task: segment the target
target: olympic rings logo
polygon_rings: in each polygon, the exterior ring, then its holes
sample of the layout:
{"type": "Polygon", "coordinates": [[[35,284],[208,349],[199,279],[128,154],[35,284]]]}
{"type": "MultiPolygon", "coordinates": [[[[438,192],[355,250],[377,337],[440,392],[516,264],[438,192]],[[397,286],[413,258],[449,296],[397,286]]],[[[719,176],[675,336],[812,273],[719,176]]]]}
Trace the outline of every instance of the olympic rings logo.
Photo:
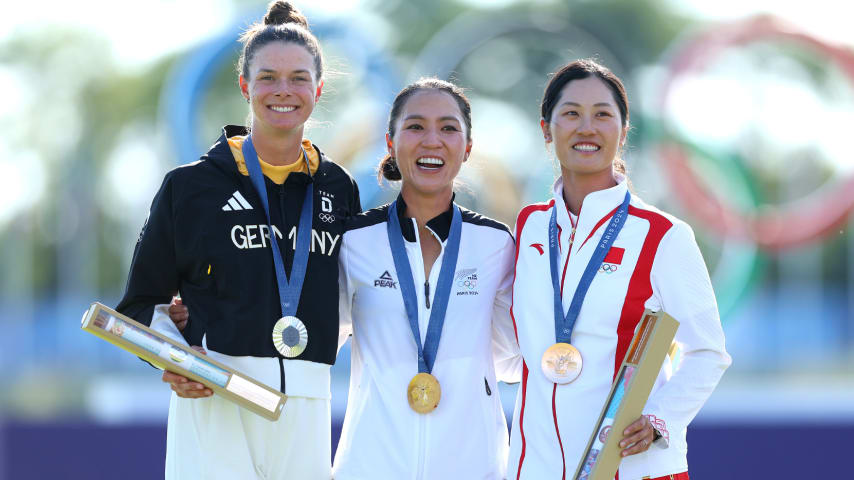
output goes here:
{"type": "Polygon", "coordinates": [[[601,267],[600,266],[600,271],[609,274],[616,272],[618,269],[618,265],[615,264],[603,263],[601,267]]]}
{"type": "Polygon", "coordinates": [[[474,289],[477,285],[477,280],[467,279],[463,280],[461,280],[457,283],[459,287],[464,287],[470,290],[474,289]]]}
{"type": "Polygon", "coordinates": [[[322,221],[326,223],[331,223],[335,221],[335,218],[333,214],[327,213],[319,213],[318,218],[322,221]]]}

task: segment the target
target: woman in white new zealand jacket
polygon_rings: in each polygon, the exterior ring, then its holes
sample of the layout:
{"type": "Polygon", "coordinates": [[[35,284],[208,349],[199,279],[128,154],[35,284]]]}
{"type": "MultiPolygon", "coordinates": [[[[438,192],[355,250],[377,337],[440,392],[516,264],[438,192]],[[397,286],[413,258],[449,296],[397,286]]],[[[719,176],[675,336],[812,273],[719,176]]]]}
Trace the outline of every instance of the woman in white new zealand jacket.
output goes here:
{"type": "Polygon", "coordinates": [[[519,376],[520,359],[509,312],[514,243],[507,226],[454,205],[453,182],[472,149],[470,103],[457,86],[437,79],[423,79],[407,87],[396,97],[390,114],[387,138],[389,156],[380,165],[386,179],[403,181],[396,202],[359,214],[348,223],[339,258],[340,271],[342,343],[352,331],[352,363],[349,399],[342,433],[332,473],[335,479],[444,479],[503,478],[508,445],[507,428],[495,381],[519,376]]]}

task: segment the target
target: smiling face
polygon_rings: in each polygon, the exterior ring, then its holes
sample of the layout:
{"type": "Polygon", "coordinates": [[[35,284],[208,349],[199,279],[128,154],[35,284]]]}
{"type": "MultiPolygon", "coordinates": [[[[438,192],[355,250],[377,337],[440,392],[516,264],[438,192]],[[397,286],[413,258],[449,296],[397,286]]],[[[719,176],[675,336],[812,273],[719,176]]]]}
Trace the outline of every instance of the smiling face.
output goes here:
{"type": "Polygon", "coordinates": [[[316,79],[314,57],[301,45],[276,41],[261,47],[253,56],[249,65],[249,80],[241,76],[239,80],[241,91],[250,102],[252,111],[252,131],[270,135],[297,133],[301,136],[304,125],[311,114],[320,95],[322,86],[316,79]]]}
{"type": "Polygon", "coordinates": [[[595,76],[573,80],[564,86],[549,121],[540,121],[546,143],[553,143],[555,152],[564,174],[584,176],[613,176],[612,165],[626,136],[627,128],[623,127],[619,108],[612,92],[604,82],[595,76]]]}
{"type": "Polygon", "coordinates": [[[401,111],[394,129],[394,137],[389,138],[389,154],[395,157],[402,177],[402,191],[423,195],[452,194],[453,184],[463,162],[467,159],[471,146],[463,115],[457,102],[450,94],[439,90],[430,89],[416,92],[409,97],[401,111]]]}

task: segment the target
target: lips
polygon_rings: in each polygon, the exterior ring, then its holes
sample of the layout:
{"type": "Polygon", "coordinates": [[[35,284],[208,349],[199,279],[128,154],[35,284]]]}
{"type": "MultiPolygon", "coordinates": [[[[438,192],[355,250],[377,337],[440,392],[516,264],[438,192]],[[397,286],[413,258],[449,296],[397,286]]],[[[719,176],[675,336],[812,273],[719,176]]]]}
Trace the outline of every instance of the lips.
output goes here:
{"type": "Polygon", "coordinates": [[[422,168],[429,169],[436,169],[440,168],[444,165],[444,161],[437,157],[421,157],[416,160],[416,165],[422,168]]]}

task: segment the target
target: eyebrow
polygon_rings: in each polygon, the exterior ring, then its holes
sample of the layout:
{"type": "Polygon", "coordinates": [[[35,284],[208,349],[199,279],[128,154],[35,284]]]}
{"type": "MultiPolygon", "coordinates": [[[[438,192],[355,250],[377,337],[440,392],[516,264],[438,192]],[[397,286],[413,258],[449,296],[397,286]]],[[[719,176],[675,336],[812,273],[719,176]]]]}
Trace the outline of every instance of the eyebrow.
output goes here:
{"type": "MultiPolygon", "coordinates": [[[[260,68],[257,73],[278,73],[276,70],[267,68],[260,68]]],[[[303,69],[298,69],[300,70],[295,70],[289,73],[293,74],[297,74],[310,73],[309,70],[303,69]]]]}
{"type": "MultiPolygon", "coordinates": [[[[605,106],[614,108],[612,104],[607,102],[600,102],[593,105],[595,107],[600,107],[605,106]]],[[[564,102],[560,105],[569,105],[578,107],[582,106],[578,103],[570,101],[566,101],[568,102],[564,102]]]]}
{"type": "MultiPolygon", "coordinates": [[[[412,120],[425,120],[424,116],[417,114],[413,114],[404,118],[403,121],[412,120]]],[[[439,118],[439,121],[454,121],[460,123],[459,119],[453,116],[444,116],[439,118]]]]}

